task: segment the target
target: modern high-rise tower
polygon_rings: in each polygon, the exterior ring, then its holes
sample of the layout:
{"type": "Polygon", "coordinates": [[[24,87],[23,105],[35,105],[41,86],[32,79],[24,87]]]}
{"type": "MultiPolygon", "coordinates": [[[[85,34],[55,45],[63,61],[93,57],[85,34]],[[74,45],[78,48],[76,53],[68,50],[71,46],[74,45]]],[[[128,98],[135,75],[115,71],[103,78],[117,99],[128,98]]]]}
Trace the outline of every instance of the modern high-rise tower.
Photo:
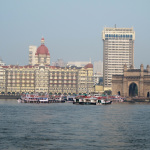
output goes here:
{"type": "Polygon", "coordinates": [[[132,65],[134,65],[134,47],[135,33],[133,29],[134,28],[113,28],[105,27],[103,31],[102,30],[103,48],[103,78],[104,90],[109,89],[111,89],[112,81],[112,75],[116,74],[120,75],[123,74],[123,66],[126,64],[128,68],[132,65]]]}

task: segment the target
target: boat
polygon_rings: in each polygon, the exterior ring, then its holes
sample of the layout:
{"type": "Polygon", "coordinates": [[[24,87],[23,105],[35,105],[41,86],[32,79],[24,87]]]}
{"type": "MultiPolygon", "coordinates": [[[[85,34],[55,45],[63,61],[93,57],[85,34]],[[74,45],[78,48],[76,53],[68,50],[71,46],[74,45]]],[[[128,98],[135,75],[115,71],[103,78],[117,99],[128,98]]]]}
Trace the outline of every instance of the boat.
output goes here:
{"type": "Polygon", "coordinates": [[[23,102],[22,99],[17,99],[18,103],[22,103],[23,102]]]}
{"type": "Polygon", "coordinates": [[[39,101],[40,103],[39,98],[36,98],[28,97],[23,100],[25,104],[26,103],[39,103],[39,101]]]}
{"type": "Polygon", "coordinates": [[[102,99],[101,100],[97,100],[96,106],[97,105],[104,105],[111,104],[113,102],[109,100],[104,99],[106,100],[102,99]]]}
{"type": "Polygon", "coordinates": [[[61,95],[60,96],[56,96],[56,95],[48,97],[49,96],[40,96],[37,94],[26,94],[22,95],[20,99],[17,100],[19,104],[20,103],[65,103],[65,96],[61,95]]]}
{"type": "Polygon", "coordinates": [[[67,96],[66,99],[66,101],[64,102],[69,103],[73,103],[75,98],[75,96],[67,96]]]}
{"type": "Polygon", "coordinates": [[[61,96],[54,96],[54,102],[59,103],[65,103],[65,96],[63,95],[59,95],[61,96]]]}
{"type": "Polygon", "coordinates": [[[124,102],[125,98],[118,95],[114,95],[110,97],[111,101],[116,102],[124,102]]]}
{"type": "Polygon", "coordinates": [[[18,102],[23,103],[49,103],[48,97],[39,96],[36,94],[25,94],[27,95],[22,95],[20,99],[19,98],[18,102]]]}
{"type": "Polygon", "coordinates": [[[41,103],[49,103],[49,102],[48,98],[42,97],[41,97],[37,100],[41,103]]]}
{"type": "Polygon", "coordinates": [[[99,97],[92,96],[88,96],[82,97],[84,96],[78,96],[80,97],[76,97],[74,100],[73,104],[88,105],[105,105],[113,103],[112,102],[111,100],[99,98],[99,97]]]}

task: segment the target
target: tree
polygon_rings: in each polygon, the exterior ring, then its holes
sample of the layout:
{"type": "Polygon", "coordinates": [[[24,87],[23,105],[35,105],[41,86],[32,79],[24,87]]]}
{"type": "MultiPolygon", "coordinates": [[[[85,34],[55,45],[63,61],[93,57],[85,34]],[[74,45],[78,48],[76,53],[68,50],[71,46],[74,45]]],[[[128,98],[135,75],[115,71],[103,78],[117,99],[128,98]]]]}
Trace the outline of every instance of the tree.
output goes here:
{"type": "Polygon", "coordinates": [[[112,93],[112,91],[111,90],[108,90],[104,91],[105,96],[107,93],[107,95],[111,95],[112,93]]]}

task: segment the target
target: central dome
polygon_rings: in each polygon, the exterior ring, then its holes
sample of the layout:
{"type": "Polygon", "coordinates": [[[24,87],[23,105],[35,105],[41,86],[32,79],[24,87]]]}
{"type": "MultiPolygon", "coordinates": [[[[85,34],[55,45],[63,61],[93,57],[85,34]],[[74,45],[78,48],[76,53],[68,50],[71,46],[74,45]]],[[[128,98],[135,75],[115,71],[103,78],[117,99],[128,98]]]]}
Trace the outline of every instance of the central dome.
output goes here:
{"type": "Polygon", "coordinates": [[[43,55],[50,55],[50,54],[47,47],[44,45],[44,38],[42,38],[41,41],[41,46],[38,47],[36,53],[36,55],[42,54],[43,55]]]}

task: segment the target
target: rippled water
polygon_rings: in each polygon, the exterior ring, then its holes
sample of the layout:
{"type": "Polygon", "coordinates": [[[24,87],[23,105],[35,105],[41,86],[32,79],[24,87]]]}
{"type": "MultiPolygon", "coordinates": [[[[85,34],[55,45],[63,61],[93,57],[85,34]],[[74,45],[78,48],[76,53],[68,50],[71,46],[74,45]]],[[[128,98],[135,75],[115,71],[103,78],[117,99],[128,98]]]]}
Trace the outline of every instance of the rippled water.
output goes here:
{"type": "Polygon", "coordinates": [[[54,104],[23,104],[25,103],[18,104],[16,100],[0,100],[0,149],[3,150],[70,150],[75,150],[73,149],[82,150],[150,150],[150,104],[130,104],[126,103],[118,104],[114,104],[105,106],[79,105],[74,105],[70,103],[54,104]]]}

